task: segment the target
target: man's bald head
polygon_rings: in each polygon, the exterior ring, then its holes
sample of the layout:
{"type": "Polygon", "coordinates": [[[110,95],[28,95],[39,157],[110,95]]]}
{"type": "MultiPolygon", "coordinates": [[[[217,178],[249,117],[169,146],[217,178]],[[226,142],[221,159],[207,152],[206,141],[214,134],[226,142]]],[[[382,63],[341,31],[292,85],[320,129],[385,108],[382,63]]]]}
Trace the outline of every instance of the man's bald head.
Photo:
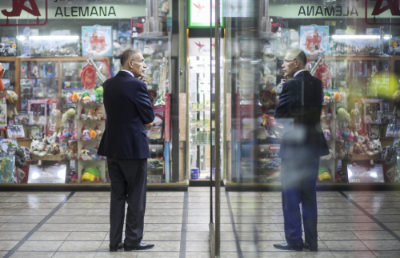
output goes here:
{"type": "Polygon", "coordinates": [[[289,49],[286,54],[285,59],[291,60],[295,60],[295,59],[299,61],[301,66],[304,68],[307,62],[307,58],[305,53],[301,49],[297,49],[297,48],[295,49],[289,49]],[[289,58],[286,58],[287,57],[289,58]]]}
{"type": "Polygon", "coordinates": [[[305,69],[305,67],[307,60],[305,53],[300,49],[289,49],[286,54],[284,60],[282,67],[283,68],[284,76],[285,77],[289,78],[294,76],[294,75],[297,71],[305,69]]]}

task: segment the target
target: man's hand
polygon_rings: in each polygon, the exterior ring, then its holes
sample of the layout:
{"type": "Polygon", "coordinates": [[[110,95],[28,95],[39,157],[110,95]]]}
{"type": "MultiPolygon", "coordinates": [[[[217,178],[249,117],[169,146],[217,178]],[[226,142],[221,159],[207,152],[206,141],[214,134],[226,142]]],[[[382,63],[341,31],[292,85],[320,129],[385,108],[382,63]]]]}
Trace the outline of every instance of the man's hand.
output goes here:
{"type": "Polygon", "coordinates": [[[147,129],[151,127],[153,124],[153,122],[145,125],[147,129]]]}
{"type": "Polygon", "coordinates": [[[139,80],[141,80],[143,82],[147,85],[148,85],[147,80],[146,81],[145,77],[141,76],[140,78],[139,76],[139,80]]]}

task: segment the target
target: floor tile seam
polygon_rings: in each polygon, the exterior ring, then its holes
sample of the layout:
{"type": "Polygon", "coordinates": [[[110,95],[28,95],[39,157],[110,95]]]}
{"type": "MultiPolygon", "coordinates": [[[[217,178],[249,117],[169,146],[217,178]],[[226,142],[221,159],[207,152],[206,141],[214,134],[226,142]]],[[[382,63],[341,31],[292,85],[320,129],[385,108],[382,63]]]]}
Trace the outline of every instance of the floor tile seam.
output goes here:
{"type": "MultiPolygon", "coordinates": [[[[179,258],[186,258],[186,244],[188,228],[187,226],[188,214],[188,208],[189,204],[188,203],[189,195],[187,190],[185,193],[184,191],[182,213],[181,232],[180,240],[179,258]]],[[[160,231],[155,231],[158,232],[160,231]]]]}
{"type": "Polygon", "coordinates": [[[76,193],[74,192],[70,192],[70,194],[65,197],[48,215],[46,215],[44,219],[40,221],[37,225],[26,234],[25,237],[18,242],[3,258],[8,258],[12,256],[26,241],[46,223],[62,206],[76,193]]]}
{"type": "MultiPolygon", "coordinates": [[[[341,190],[339,193],[345,198],[362,212],[373,221],[380,227],[385,231],[391,235],[398,241],[400,241],[400,236],[398,235],[388,227],[374,216],[368,212],[355,201],[350,197],[343,192],[341,190]]],[[[391,222],[387,222],[385,223],[389,223],[391,222]]]]}

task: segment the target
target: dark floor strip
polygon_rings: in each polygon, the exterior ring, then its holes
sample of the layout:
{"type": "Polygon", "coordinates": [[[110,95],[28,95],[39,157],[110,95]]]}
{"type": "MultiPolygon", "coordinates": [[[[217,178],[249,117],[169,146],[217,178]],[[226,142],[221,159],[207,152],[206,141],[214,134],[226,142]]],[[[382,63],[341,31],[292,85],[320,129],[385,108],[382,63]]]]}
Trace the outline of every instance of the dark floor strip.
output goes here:
{"type": "Polygon", "coordinates": [[[188,193],[187,190],[184,194],[184,201],[183,205],[182,222],[181,235],[180,246],[180,253],[179,258],[185,258],[186,256],[186,245],[187,231],[188,213],[188,193]]]}
{"type": "Polygon", "coordinates": [[[72,192],[56,207],[42,220],[21,240],[2,258],[8,258],[12,256],[31,236],[43,225],[63,206],[75,193],[76,192],[72,192]]]}
{"type": "Polygon", "coordinates": [[[225,193],[227,200],[228,207],[233,230],[235,241],[237,252],[239,258],[244,258],[243,253],[240,246],[238,235],[236,230],[234,216],[232,211],[230,199],[228,190],[227,192],[226,190],[225,193]]]}
{"type": "Polygon", "coordinates": [[[397,240],[400,241],[400,236],[399,236],[389,228],[381,222],[368,212],[362,207],[358,204],[342,191],[339,191],[339,193],[343,196],[351,203],[367,216],[367,217],[373,221],[397,240]]]}

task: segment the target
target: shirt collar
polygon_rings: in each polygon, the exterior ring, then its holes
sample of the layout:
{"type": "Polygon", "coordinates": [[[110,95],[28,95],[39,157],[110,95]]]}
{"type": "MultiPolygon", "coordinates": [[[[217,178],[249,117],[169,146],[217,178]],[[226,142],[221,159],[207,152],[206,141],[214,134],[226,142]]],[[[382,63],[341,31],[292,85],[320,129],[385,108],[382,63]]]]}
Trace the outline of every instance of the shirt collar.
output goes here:
{"type": "Polygon", "coordinates": [[[304,71],[306,71],[306,69],[302,69],[300,70],[295,73],[293,77],[295,77],[300,73],[304,71]]]}
{"type": "Polygon", "coordinates": [[[132,76],[135,77],[133,73],[127,70],[122,69],[121,71],[128,73],[132,76]]]}

